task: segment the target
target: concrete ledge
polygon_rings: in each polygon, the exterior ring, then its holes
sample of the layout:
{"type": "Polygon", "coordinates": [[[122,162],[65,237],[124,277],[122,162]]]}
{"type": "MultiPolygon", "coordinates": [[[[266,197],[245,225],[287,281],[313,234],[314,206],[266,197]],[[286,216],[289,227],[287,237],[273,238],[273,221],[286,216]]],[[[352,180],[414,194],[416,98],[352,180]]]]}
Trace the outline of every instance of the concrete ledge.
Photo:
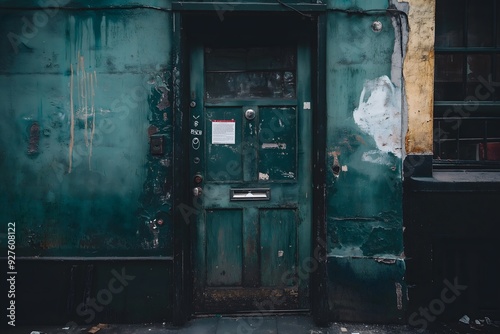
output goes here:
{"type": "Polygon", "coordinates": [[[470,191],[487,192],[500,192],[500,171],[495,170],[491,171],[478,171],[474,170],[470,171],[438,171],[434,170],[432,176],[433,177],[410,177],[410,191],[435,192],[453,192],[462,191],[466,192],[470,191]]]}

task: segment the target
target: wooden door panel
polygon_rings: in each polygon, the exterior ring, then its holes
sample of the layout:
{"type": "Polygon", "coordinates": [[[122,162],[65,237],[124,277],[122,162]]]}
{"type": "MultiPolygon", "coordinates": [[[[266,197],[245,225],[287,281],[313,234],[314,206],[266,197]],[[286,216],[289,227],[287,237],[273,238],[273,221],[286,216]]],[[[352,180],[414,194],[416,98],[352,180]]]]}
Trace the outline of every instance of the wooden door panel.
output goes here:
{"type": "Polygon", "coordinates": [[[259,182],[274,181],[296,181],[297,169],[297,123],[296,107],[286,107],[266,107],[260,108],[259,114],[258,137],[259,138],[258,159],[259,182]]]}
{"type": "MultiPolygon", "coordinates": [[[[236,58],[246,54],[240,50],[210,48],[199,41],[192,47],[191,62],[191,107],[189,116],[191,125],[190,174],[194,181],[197,174],[203,181],[190,185],[203,191],[196,191],[199,214],[193,217],[193,237],[194,309],[198,312],[223,312],[254,311],[259,309],[259,305],[272,299],[275,309],[307,308],[308,279],[304,276],[297,280],[299,262],[310,254],[311,175],[307,173],[311,165],[311,156],[307,154],[310,143],[311,111],[306,108],[310,103],[310,90],[307,47],[290,44],[284,50],[292,55],[274,58],[285,60],[282,65],[268,59],[262,62],[253,58],[240,62],[236,58]],[[217,58],[217,54],[232,56],[228,63],[217,58]],[[241,63],[246,65],[246,69],[232,68],[241,63]],[[267,64],[273,68],[260,68],[261,64],[267,64]],[[300,68],[296,67],[296,61],[304,65],[300,68]]],[[[248,50],[266,54],[265,47],[248,50]]],[[[276,55],[274,48],[269,54],[276,55]]]]}
{"type": "Polygon", "coordinates": [[[243,166],[241,146],[242,146],[242,130],[241,107],[233,108],[223,107],[225,108],[214,108],[205,108],[205,125],[206,159],[207,181],[226,182],[237,182],[243,180],[243,166]],[[224,136],[224,132],[229,135],[232,126],[234,126],[234,141],[228,136],[224,136]]]}
{"type": "Polygon", "coordinates": [[[262,209],[260,212],[260,230],[261,286],[266,287],[288,287],[293,285],[296,270],[297,256],[297,235],[296,216],[295,209],[262,209]]]}
{"type": "Polygon", "coordinates": [[[219,286],[241,286],[242,280],[242,259],[243,247],[242,230],[243,214],[242,210],[227,210],[219,209],[217,210],[206,210],[206,256],[207,278],[207,285],[212,287],[219,286]]]}
{"type": "Polygon", "coordinates": [[[243,238],[244,242],[243,245],[244,255],[243,274],[244,272],[243,281],[243,287],[256,287],[260,286],[260,244],[258,236],[259,236],[259,209],[256,207],[246,207],[243,222],[243,238]]]}

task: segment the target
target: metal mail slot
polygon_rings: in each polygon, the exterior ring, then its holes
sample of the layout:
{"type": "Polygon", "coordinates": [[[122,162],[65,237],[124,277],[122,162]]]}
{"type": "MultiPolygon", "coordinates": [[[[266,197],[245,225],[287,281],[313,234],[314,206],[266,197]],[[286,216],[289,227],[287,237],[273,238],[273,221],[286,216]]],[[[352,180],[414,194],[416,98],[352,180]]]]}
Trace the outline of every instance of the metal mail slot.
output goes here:
{"type": "Polygon", "coordinates": [[[270,188],[241,188],[237,189],[230,189],[230,201],[247,201],[266,200],[270,200],[270,188]]]}

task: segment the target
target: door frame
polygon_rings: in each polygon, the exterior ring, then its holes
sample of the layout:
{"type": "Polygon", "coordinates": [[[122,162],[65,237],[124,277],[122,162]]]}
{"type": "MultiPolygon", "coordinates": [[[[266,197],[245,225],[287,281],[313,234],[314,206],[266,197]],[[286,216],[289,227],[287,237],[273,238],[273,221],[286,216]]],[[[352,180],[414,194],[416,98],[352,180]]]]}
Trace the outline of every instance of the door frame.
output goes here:
{"type": "MultiPolygon", "coordinates": [[[[188,133],[189,125],[189,105],[190,101],[189,64],[190,54],[188,37],[185,30],[188,19],[193,13],[207,15],[220,15],[216,8],[212,7],[205,11],[201,12],[190,7],[180,9],[179,6],[173,6],[174,10],[172,17],[173,27],[172,50],[171,57],[172,61],[173,119],[174,128],[173,139],[173,223],[173,253],[174,257],[172,275],[172,317],[174,325],[182,325],[193,315],[192,303],[193,279],[191,257],[192,228],[189,223],[189,216],[196,213],[196,204],[192,202],[192,198],[185,181],[190,179],[188,156],[190,140],[188,133]]],[[[315,322],[320,325],[328,323],[330,311],[328,304],[326,258],[327,251],[326,226],[326,195],[325,191],[326,175],[326,19],[326,9],[322,6],[316,7],[307,13],[313,21],[314,27],[311,38],[311,100],[313,134],[312,147],[313,198],[312,203],[312,229],[311,252],[315,270],[310,272],[310,287],[309,291],[310,309],[315,322]]],[[[234,10],[224,15],[240,14],[245,11],[234,10]]],[[[286,15],[299,15],[295,12],[288,11],[286,15]]],[[[270,14],[266,11],[258,14],[270,14]]]]}
{"type": "MultiPolygon", "coordinates": [[[[190,43],[191,59],[191,101],[190,115],[192,140],[201,140],[201,145],[190,150],[189,154],[201,158],[201,162],[191,163],[191,178],[186,181],[203,189],[203,194],[198,197],[201,205],[199,215],[192,215],[192,255],[194,306],[197,314],[234,312],[235,308],[240,312],[253,312],[272,301],[271,314],[275,308],[286,310],[309,310],[309,276],[306,270],[297,271],[299,280],[289,278],[288,283],[284,283],[282,274],[297,270],[304,261],[308,261],[311,256],[312,195],[311,152],[312,111],[305,104],[311,101],[310,53],[311,49],[309,34],[303,32],[310,29],[309,24],[302,26],[285,21],[293,30],[285,42],[282,31],[290,31],[288,27],[277,33],[270,34],[268,29],[274,20],[262,23],[257,30],[248,27],[255,18],[241,18],[235,20],[227,18],[223,25],[225,30],[232,31],[228,36],[219,34],[219,29],[214,36],[211,31],[198,33],[198,29],[192,30],[190,43]],[[205,62],[206,48],[257,47],[270,47],[274,50],[280,50],[276,43],[292,50],[295,64],[287,70],[296,73],[295,96],[291,98],[256,97],[252,98],[206,99],[205,95],[207,70],[205,62]],[[222,146],[212,145],[209,138],[211,133],[210,118],[225,119],[228,112],[235,123],[237,136],[233,148],[243,149],[236,154],[242,158],[242,173],[235,179],[221,180],[212,172],[228,172],[226,161],[212,170],[207,150],[209,146],[218,153],[222,146]],[[271,174],[269,183],[258,179],[259,172],[271,166],[258,169],[261,154],[270,153],[260,149],[261,143],[274,139],[262,137],[251,131],[252,127],[273,132],[285,142],[293,161],[294,168],[285,170],[294,172],[294,179],[290,179],[271,174]],[[286,259],[275,271],[267,272],[266,257],[270,265],[277,265],[276,258],[267,252],[277,244],[268,240],[274,233],[273,220],[265,220],[266,212],[276,215],[293,212],[294,220],[293,226],[286,217],[286,228],[295,227],[285,235],[296,235],[287,244],[282,260],[286,259]],[[208,237],[214,226],[224,223],[217,218],[206,224],[210,217],[228,214],[232,212],[235,225],[223,230],[232,241],[239,240],[241,255],[226,249],[226,253],[233,261],[230,266],[222,257],[212,263],[217,255],[214,247],[223,247],[220,242],[214,243],[208,237]],[[262,189],[270,195],[265,201],[233,201],[226,198],[233,188],[262,189]],[[260,122],[266,118],[268,123],[272,117],[281,119],[288,124],[285,137],[278,129],[260,122]],[[249,107],[256,111],[256,118],[248,121],[242,114],[249,107]],[[203,182],[194,182],[194,175],[203,174],[203,182]],[[288,198],[291,190],[295,194],[295,200],[288,198]],[[217,199],[205,194],[219,193],[217,199]],[[227,279],[232,279],[234,284],[223,284],[227,279]],[[195,116],[198,123],[192,124],[195,116]],[[228,270],[234,265],[235,271],[228,270]],[[279,197],[287,197],[286,202],[279,197]]],[[[201,19],[204,26],[218,23],[201,19]]],[[[278,160],[271,160],[273,164],[281,158],[272,154],[278,160]]],[[[286,163],[280,168],[291,168],[286,163]]],[[[279,251],[274,248],[271,254],[279,251]]],[[[232,155],[231,159],[239,159],[232,155]]]]}

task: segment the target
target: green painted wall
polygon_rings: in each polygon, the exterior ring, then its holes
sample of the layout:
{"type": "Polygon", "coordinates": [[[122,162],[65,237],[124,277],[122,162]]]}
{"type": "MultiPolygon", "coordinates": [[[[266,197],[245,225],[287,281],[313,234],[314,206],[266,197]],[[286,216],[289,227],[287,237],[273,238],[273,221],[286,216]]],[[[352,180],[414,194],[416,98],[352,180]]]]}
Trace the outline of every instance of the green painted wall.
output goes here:
{"type": "Polygon", "coordinates": [[[0,60],[0,103],[2,114],[0,129],[0,182],[2,189],[0,196],[0,222],[17,222],[17,246],[19,255],[137,255],[146,254],[169,255],[171,251],[171,135],[172,131],[170,50],[171,13],[151,9],[133,9],[75,10],[55,8],[43,10],[37,6],[32,9],[1,9],[0,14],[1,47],[0,60]],[[153,157],[149,152],[149,126],[156,126],[157,135],[164,136],[165,153],[153,157]],[[162,226],[149,222],[160,217],[165,221],[162,226]]]}
{"type": "Polygon", "coordinates": [[[328,16],[327,37],[327,105],[328,109],[327,140],[327,220],[329,303],[334,318],[370,321],[381,319],[399,320],[403,315],[406,290],[403,282],[404,270],[402,232],[402,145],[401,136],[403,125],[401,93],[402,79],[401,72],[402,50],[398,42],[401,26],[396,16],[388,15],[384,9],[388,8],[388,1],[332,1],[328,4],[331,10],[328,16]],[[377,21],[383,25],[379,32],[372,30],[372,24],[377,21]],[[385,309],[383,314],[375,313],[376,304],[385,309]]]}
{"type": "MultiPolygon", "coordinates": [[[[172,165],[173,101],[180,98],[173,96],[172,51],[173,20],[168,1],[76,1],[56,0],[70,8],[42,9],[36,0],[20,5],[12,1],[0,1],[0,109],[2,116],[0,127],[0,222],[16,221],[18,255],[39,256],[172,255],[172,165]],[[154,156],[150,151],[150,138],[163,138],[163,153],[154,156]]],[[[388,15],[389,0],[332,0],[328,2],[327,27],[327,194],[328,295],[331,319],[374,321],[392,321],[401,319],[406,302],[406,290],[403,280],[405,270],[402,237],[402,134],[405,127],[401,94],[402,86],[401,64],[403,59],[402,35],[405,31],[399,14],[388,15]],[[371,28],[374,21],[381,22],[382,30],[377,33],[371,28]]],[[[0,243],[5,245],[6,239],[2,234],[0,243]]],[[[168,277],[159,284],[167,285],[168,277]]],[[[171,276],[169,268],[164,276],[171,276]]]]}

